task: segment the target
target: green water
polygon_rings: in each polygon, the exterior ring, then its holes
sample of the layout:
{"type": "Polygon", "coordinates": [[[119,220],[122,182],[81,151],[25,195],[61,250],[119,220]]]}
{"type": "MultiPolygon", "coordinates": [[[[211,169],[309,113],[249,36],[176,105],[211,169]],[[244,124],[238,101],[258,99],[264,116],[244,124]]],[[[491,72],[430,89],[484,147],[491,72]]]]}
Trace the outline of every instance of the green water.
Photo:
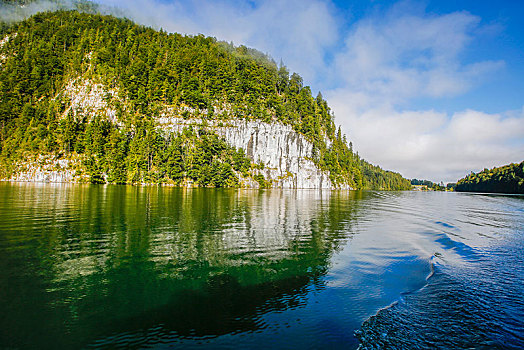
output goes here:
{"type": "Polygon", "coordinates": [[[305,349],[334,348],[361,349],[422,349],[479,348],[523,349],[524,294],[522,253],[524,248],[524,197],[451,193],[278,190],[234,190],[88,185],[0,183],[0,348],[41,349],[112,348],[146,348],[305,349]]]}
{"type": "Polygon", "coordinates": [[[1,212],[0,261],[1,345],[17,347],[78,347],[96,344],[99,338],[113,345],[123,340],[110,337],[133,333],[131,344],[155,343],[155,337],[146,334],[144,340],[137,334],[158,326],[178,339],[208,337],[256,331],[265,327],[257,322],[260,312],[285,310],[300,303],[299,298],[326,273],[332,256],[348,238],[348,226],[355,209],[353,205],[360,193],[324,193],[313,191],[270,191],[160,188],[155,187],[31,184],[0,184],[1,212]]]}

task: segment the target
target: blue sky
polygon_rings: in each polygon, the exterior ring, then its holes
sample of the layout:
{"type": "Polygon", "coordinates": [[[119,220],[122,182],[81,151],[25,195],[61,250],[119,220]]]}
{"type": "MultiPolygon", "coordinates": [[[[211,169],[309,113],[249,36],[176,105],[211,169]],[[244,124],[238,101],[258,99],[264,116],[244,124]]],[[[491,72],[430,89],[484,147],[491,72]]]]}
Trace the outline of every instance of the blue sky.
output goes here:
{"type": "Polygon", "coordinates": [[[401,172],[406,177],[448,182],[454,181],[472,171],[524,160],[524,3],[519,1],[425,1],[253,0],[249,1],[217,0],[172,1],[166,0],[95,0],[100,3],[121,8],[137,22],[172,32],[210,35],[219,39],[249,46],[269,54],[278,62],[282,59],[289,68],[303,76],[305,84],[322,93],[335,113],[336,119],[361,155],[366,159],[385,168],[401,172]]]}
{"type": "MultiPolygon", "coordinates": [[[[524,94],[524,3],[517,1],[442,1],[405,2],[410,7],[419,7],[427,14],[441,16],[455,12],[467,12],[479,18],[480,24],[476,34],[478,40],[472,40],[464,50],[461,59],[463,63],[469,63],[481,60],[503,60],[506,67],[492,76],[487,76],[485,82],[458,96],[451,96],[441,99],[436,103],[434,99],[420,98],[411,101],[410,106],[418,109],[437,108],[443,110],[452,111],[470,108],[477,108],[487,112],[494,113],[509,109],[522,109],[524,94]]],[[[348,19],[353,16],[354,21],[367,17],[380,17],[399,2],[365,0],[367,1],[335,1],[334,5],[346,13],[348,19]]],[[[347,21],[345,29],[351,31],[351,21],[347,21]]]]}

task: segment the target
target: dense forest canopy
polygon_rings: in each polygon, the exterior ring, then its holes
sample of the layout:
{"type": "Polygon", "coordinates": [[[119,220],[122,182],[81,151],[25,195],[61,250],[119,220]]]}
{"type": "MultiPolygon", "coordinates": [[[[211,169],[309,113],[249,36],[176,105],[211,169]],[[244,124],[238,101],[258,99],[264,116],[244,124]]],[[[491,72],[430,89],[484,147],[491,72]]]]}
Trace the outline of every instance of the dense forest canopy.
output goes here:
{"type": "MultiPolygon", "coordinates": [[[[203,130],[189,130],[182,135],[166,137],[159,128],[155,118],[169,108],[183,108],[183,117],[226,121],[231,118],[254,119],[270,123],[279,122],[290,126],[314,145],[314,161],[320,169],[329,171],[334,184],[348,184],[354,188],[391,189],[410,189],[410,183],[399,174],[383,170],[359,158],[334,122],[334,115],[320,93],[315,97],[297,73],[290,74],[284,65],[279,66],[269,57],[255,50],[218,41],[212,37],[171,34],[138,25],[128,20],[77,11],[57,11],[37,14],[21,22],[1,25],[0,72],[0,175],[5,176],[14,170],[18,161],[39,154],[56,154],[61,157],[81,157],[83,170],[92,182],[108,181],[113,183],[162,182],[170,181],[179,184],[188,179],[201,186],[234,186],[239,183],[233,179],[240,173],[250,177],[250,170],[260,166],[249,161],[241,150],[232,149],[217,136],[203,130]],[[70,103],[63,92],[70,84],[80,80],[99,83],[107,89],[105,99],[116,111],[115,122],[102,113],[95,116],[77,115],[70,112],[70,103]]],[[[259,175],[255,180],[264,185],[259,175]]]]}
{"type": "Polygon", "coordinates": [[[473,173],[458,181],[455,190],[462,192],[474,192],[497,193],[503,193],[524,194],[524,161],[519,164],[512,163],[501,167],[495,167],[491,169],[485,169],[478,173],[473,173]]]}

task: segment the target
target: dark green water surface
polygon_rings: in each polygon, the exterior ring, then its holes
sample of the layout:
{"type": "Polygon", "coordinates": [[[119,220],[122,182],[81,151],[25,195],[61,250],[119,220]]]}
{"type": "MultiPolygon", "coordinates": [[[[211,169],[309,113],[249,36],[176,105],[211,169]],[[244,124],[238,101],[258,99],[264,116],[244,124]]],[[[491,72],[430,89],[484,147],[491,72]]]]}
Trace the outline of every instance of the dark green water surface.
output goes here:
{"type": "MultiPolygon", "coordinates": [[[[518,326],[522,319],[522,266],[518,257],[522,252],[522,222],[524,207],[522,197],[500,197],[447,193],[326,192],[302,190],[233,190],[114,186],[0,183],[0,348],[83,348],[88,347],[219,348],[356,348],[361,340],[367,348],[394,346],[403,342],[388,334],[391,321],[409,323],[401,316],[422,310],[430,314],[438,295],[431,295],[431,283],[441,286],[457,276],[468,276],[457,269],[482,269],[483,264],[499,257],[492,252],[509,243],[514,249],[514,280],[498,287],[515,305],[505,314],[488,314],[490,320],[500,318],[502,332],[473,330],[488,345],[519,346],[523,338],[518,326]],[[475,260],[485,252],[488,260],[475,260]],[[379,337],[390,337],[388,343],[379,337]]],[[[427,347],[447,347],[436,340],[427,347]]],[[[485,278],[489,280],[498,271],[496,266],[485,278]]],[[[454,336],[468,338],[460,328],[454,336]]],[[[490,303],[489,296],[482,295],[483,303],[490,303]]],[[[412,331],[415,335],[420,326],[414,323],[412,331]]],[[[475,284],[475,276],[465,284],[475,284]]]]}

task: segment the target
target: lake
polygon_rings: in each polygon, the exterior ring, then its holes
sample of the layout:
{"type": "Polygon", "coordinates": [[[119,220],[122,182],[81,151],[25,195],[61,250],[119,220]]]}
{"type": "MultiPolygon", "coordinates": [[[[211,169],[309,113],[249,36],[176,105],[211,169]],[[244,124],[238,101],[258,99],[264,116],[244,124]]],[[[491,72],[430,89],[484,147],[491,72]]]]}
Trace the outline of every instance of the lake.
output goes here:
{"type": "Polygon", "coordinates": [[[287,190],[192,189],[98,185],[5,183],[0,183],[0,348],[204,348],[320,348],[373,349],[524,348],[524,196],[434,192],[384,192],[287,190]]]}

